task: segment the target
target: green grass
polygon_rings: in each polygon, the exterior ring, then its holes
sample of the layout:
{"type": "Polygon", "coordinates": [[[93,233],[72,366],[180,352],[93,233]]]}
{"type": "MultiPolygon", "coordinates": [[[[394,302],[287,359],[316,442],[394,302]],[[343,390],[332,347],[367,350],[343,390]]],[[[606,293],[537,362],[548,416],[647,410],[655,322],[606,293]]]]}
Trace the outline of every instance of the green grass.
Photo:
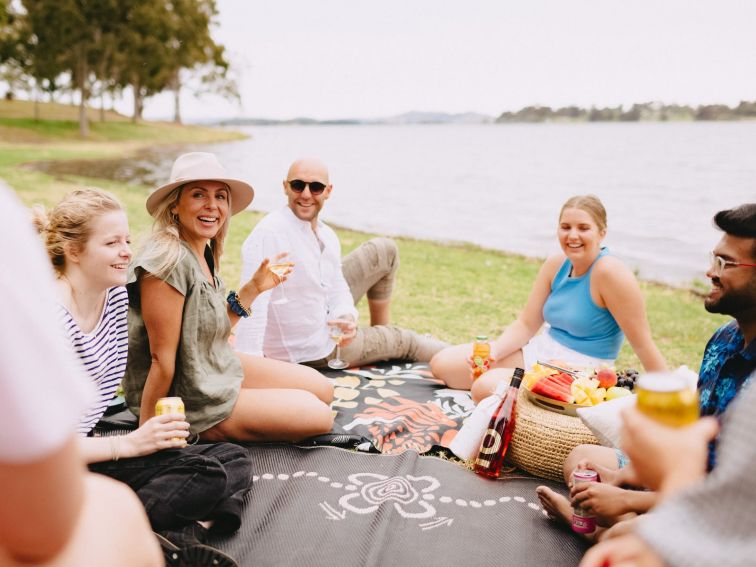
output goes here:
{"type": "MultiPolygon", "coordinates": [[[[33,102],[19,100],[9,101],[0,100],[0,140],[15,143],[54,143],[83,141],[79,136],[78,107],[54,103],[39,104],[39,119],[35,119],[33,102]]],[[[206,142],[222,141],[243,138],[243,134],[217,128],[178,125],[167,122],[142,122],[138,124],[132,123],[130,118],[112,111],[107,111],[104,122],[100,121],[99,110],[89,109],[88,114],[90,121],[90,136],[84,141],[89,142],[169,143],[206,142]]]]}
{"type": "MultiPolygon", "coordinates": [[[[431,242],[399,238],[401,265],[392,308],[394,322],[421,332],[429,332],[452,343],[469,341],[477,334],[486,333],[493,337],[515,319],[524,304],[541,261],[465,245],[442,245],[431,242]]],[[[69,124],[37,123],[24,117],[7,118],[0,104],[0,129],[12,122],[16,138],[0,137],[0,176],[12,186],[26,204],[40,203],[51,206],[70,190],[80,186],[97,186],[112,192],[125,204],[136,244],[150,230],[150,220],[143,206],[149,187],[71,176],[58,178],[26,168],[23,164],[38,160],[109,157],[123,154],[156,142],[205,142],[235,138],[237,134],[222,130],[151,123],[136,125],[123,121],[102,124],[92,130],[102,141],[80,141],[72,132],[69,124]],[[45,143],[31,143],[27,135],[29,131],[46,139],[45,143]]],[[[641,286],[645,296],[654,339],[670,365],[685,364],[697,371],[705,344],[712,333],[726,318],[705,313],[700,298],[688,291],[642,282],[641,286]]],[[[234,217],[227,241],[221,272],[230,288],[238,284],[241,265],[239,250],[244,239],[261,217],[260,213],[244,212],[234,217]]],[[[345,254],[374,235],[338,229],[345,254]]],[[[618,367],[641,367],[629,346],[625,343],[618,360],[618,367]]],[[[362,322],[369,320],[364,300],[360,306],[362,322]]]]}

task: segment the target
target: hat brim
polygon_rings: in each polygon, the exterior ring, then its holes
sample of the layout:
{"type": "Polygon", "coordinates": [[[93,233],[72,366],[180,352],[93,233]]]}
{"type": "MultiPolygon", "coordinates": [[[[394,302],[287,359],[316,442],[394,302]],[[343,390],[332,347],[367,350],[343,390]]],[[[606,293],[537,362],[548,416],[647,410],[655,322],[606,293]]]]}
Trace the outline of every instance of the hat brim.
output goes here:
{"type": "Polygon", "coordinates": [[[229,178],[200,178],[182,179],[159,187],[149,194],[146,203],[146,209],[152,217],[158,206],[167,196],[173,189],[186,184],[198,181],[216,181],[224,183],[229,186],[231,193],[231,215],[234,215],[248,207],[254,199],[254,190],[251,185],[241,180],[229,178]]]}

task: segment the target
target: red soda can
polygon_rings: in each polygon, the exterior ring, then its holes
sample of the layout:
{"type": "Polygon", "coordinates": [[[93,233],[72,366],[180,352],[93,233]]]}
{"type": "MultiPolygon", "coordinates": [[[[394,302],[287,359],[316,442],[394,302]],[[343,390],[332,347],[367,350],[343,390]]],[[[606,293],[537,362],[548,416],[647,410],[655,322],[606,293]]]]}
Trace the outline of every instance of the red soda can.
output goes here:
{"type": "MultiPolygon", "coordinates": [[[[572,526],[573,531],[577,533],[586,534],[593,533],[596,529],[596,517],[591,513],[578,506],[579,507],[573,507],[572,526]]],[[[596,471],[585,469],[587,470],[577,470],[573,472],[573,486],[584,483],[594,482],[598,482],[598,474],[596,471]]]]}

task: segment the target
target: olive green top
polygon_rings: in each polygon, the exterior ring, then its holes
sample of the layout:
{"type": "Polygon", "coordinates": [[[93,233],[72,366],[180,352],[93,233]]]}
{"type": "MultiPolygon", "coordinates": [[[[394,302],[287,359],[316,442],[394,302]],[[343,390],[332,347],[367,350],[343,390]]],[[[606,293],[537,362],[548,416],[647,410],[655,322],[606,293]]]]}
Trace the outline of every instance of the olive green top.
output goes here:
{"type": "MultiPolygon", "coordinates": [[[[167,396],[180,396],[185,404],[185,414],[193,434],[205,431],[228,417],[236,403],[243,378],[241,363],[228,342],[231,328],[226,306],[224,285],[218,276],[214,274],[214,264],[208,247],[205,255],[213,273],[214,285],[204,276],[197,256],[183,240],[179,263],[163,280],[183,295],[185,299],[173,382],[167,396]]],[[[151,364],[151,356],[149,340],[142,316],[138,279],[145,272],[155,273],[156,265],[147,258],[148,245],[131,265],[127,285],[130,305],[128,317],[129,346],[127,367],[123,383],[127,402],[132,412],[139,416],[142,393],[151,364]]]]}

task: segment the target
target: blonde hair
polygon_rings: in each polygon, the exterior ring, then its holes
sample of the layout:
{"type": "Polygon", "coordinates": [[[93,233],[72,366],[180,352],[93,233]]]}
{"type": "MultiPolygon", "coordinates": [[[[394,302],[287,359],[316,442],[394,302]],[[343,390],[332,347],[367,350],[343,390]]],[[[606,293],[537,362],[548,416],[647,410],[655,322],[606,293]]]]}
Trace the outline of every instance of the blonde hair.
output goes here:
{"type": "Polygon", "coordinates": [[[600,199],[594,195],[591,194],[587,195],[579,195],[569,198],[562,207],[559,214],[559,220],[566,209],[571,208],[582,210],[590,214],[592,218],[597,225],[600,231],[605,231],[607,227],[607,213],[600,199]]]}
{"type": "Polygon", "coordinates": [[[66,263],[66,249],[83,250],[91,235],[91,221],[95,218],[110,211],[122,211],[123,207],[115,197],[99,189],[93,188],[84,188],[75,190],[68,194],[54,207],[48,213],[42,205],[37,205],[32,208],[32,220],[36,229],[42,236],[46,250],[56,273],[60,277],[65,273],[66,263]]]}
{"type": "MultiPolygon", "coordinates": [[[[171,211],[179,202],[182,192],[186,184],[173,188],[156,206],[153,215],[154,219],[152,232],[145,247],[145,262],[155,266],[153,275],[161,279],[165,278],[180,262],[185,252],[180,244],[181,238],[181,228],[177,216],[171,211]]],[[[228,191],[228,199],[229,213],[226,219],[210,242],[216,274],[220,268],[220,259],[223,253],[225,240],[228,230],[231,214],[231,191],[228,191]]]]}

